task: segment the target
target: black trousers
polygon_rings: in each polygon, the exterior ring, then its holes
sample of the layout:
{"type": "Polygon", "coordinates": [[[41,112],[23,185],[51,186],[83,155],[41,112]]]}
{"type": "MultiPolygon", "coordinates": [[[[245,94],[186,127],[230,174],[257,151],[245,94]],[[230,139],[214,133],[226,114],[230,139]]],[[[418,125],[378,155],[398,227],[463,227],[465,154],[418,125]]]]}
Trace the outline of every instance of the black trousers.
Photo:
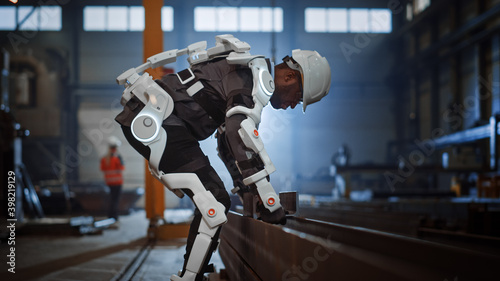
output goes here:
{"type": "Polygon", "coordinates": [[[110,192],[109,195],[109,202],[108,217],[110,218],[114,218],[117,222],[118,220],[119,204],[122,191],[122,185],[109,185],[110,192]]]}
{"type": "MultiPolygon", "coordinates": [[[[192,135],[187,128],[180,126],[163,126],[167,133],[167,142],[159,167],[164,173],[195,173],[199,178],[206,190],[210,191],[214,196],[218,202],[222,203],[226,208],[226,214],[230,207],[230,198],[224,186],[222,181],[213,168],[199,146],[199,142],[192,135]]],[[[183,270],[184,271],[195,239],[197,235],[202,216],[197,207],[194,212],[194,218],[191,224],[187,242],[185,258],[183,270]]],[[[144,157],[148,160],[151,152],[149,148],[134,138],[131,132],[130,127],[122,126],[123,133],[130,144],[136,150],[144,157]]],[[[212,239],[212,245],[207,255],[200,275],[197,280],[201,280],[210,259],[212,252],[216,249],[218,238],[220,233],[220,229],[212,239]]],[[[182,190],[192,199],[193,193],[189,190],[182,190]]]]}

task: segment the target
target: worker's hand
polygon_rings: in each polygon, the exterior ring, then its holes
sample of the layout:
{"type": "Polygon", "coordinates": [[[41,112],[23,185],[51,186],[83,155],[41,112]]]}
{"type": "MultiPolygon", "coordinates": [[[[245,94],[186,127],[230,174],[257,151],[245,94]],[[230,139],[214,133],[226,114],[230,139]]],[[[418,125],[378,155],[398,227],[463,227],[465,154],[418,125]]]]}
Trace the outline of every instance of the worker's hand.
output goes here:
{"type": "Polygon", "coordinates": [[[257,202],[257,209],[258,219],[260,219],[265,222],[273,224],[280,224],[285,225],[286,223],[286,217],[285,212],[282,207],[271,213],[261,202],[257,202]]]}

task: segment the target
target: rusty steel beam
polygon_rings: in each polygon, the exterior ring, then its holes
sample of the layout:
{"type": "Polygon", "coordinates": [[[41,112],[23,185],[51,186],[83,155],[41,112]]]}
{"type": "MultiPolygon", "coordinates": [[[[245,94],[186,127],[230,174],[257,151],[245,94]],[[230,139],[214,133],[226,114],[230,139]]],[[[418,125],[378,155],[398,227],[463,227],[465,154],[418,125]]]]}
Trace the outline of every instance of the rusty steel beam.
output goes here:
{"type": "Polygon", "coordinates": [[[250,281],[262,281],[262,279],[246,264],[244,260],[235,249],[231,247],[227,240],[221,238],[219,249],[219,253],[224,262],[225,268],[231,270],[226,270],[229,280],[250,281]]]}
{"type": "Polygon", "coordinates": [[[484,280],[496,275],[495,267],[500,261],[500,256],[495,256],[387,233],[356,227],[299,218],[290,218],[285,227],[273,225],[231,212],[228,215],[228,224],[224,226],[221,236],[220,254],[232,281],[248,280],[279,281],[318,280],[456,280],[484,280]],[[248,277],[249,272],[257,276],[248,277]]]}

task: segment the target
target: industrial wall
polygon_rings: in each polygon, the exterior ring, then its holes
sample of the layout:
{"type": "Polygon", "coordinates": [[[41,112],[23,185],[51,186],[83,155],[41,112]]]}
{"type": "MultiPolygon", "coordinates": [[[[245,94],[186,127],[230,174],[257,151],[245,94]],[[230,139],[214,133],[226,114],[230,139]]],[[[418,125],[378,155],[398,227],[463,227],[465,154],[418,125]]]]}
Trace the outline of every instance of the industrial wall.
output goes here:
{"type": "MultiPolygon", "coordinates": [[[[456,172],[457,169],[472,170],[461,174],[465,182],[476,180],[474,170],[490,169],[490,157],[492,151],[488,138],[471,143],[466,136],[468,131],[472,137],[477,135],[467,130],[490,124],[490,119],[499,113],[500,101],[500,71],[499,50],[500,38],[497,27],[500,19],[494,14],[499,8],[500,1],[453,1],[451,6],[449,1],[441,1],[423,12],[418,19],[406,23],[394,36],[403,43],[393,50],[399,59],[394,65],[391,76],[398,82],[393,84],[396,103],[403,105],[396,108],[396,135],[407,146],[398,148],[400,155],[410,163],[406,166],[433,165],[442,166],[456,172]],[[455,133],[462,133],[455,144],[465,144],[439,150],[435,149],[440,137],[455,133]],[[415,144],[428,140],[427,147],[423,149],[415,144]]],[[[423,186],[434,188],[449,189],[452,173],[435,174],[420,174],[424,184],[413,185],[415,188],[423,186]]]]}

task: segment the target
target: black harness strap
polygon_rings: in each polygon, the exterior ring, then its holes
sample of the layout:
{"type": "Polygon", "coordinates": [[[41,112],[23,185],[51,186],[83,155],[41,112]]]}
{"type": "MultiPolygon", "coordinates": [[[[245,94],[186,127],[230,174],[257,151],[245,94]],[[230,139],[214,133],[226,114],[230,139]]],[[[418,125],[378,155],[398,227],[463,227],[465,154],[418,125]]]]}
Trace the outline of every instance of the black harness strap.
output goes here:
{"type": "Polygon", "coordinates": [[[203,85],[197,92],[192,95],[190,94],[194,101],[200,105],[207,113],[207,114],[217,122],[221,124],[225,122],[225,112],[218,107],[216,103],[214,103],[210,97],[206,92],[200,91],[204,86],[203,81],[198,79],[188,68],[177,73],[177,75],[181,83],[185,85],[188,89],[197,83],[202,83],[203,85]]]}
{"type": "Polygon", "coordinates": [[[240,161],[239,160],[237,164],[240,169],[241,170],[245,170],[252,169],[258,167],[264,167],[264,165],[260,157],[252,156],[252,158],[247,160],[240,161]]]}

